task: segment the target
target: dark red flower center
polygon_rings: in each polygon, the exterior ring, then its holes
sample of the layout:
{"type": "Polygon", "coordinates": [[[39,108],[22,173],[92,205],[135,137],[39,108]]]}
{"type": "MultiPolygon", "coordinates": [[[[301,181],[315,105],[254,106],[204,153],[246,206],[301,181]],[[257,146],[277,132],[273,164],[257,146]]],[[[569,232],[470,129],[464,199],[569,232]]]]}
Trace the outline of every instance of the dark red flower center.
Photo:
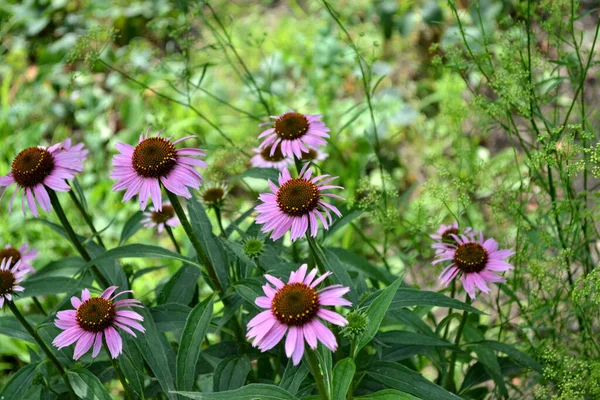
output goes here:
{"type": "Polygon", "coordinates": [[[309,151],[305,153],[302,153],[302,157],[301,160],[304,161],[312,161],[316,159],[318,154],[316,150],[312,149],[309,149],[309,151]]]}
{"type": "Polygon", "coordinates": [[[302,326],[311,321],[317,313],[319,308],[318,295],[315,289],[303,283],[287,284],[276,293],[272,301],[272,310],[273,314],[278,321],[289,326],[302,326]]]}
{"type": "Polygon", "coordinates": [[[113,324],[116,313],[116,309],[111,301],[100,297],[95,298],[91,298],[82,303],[77,310],[76,316],[79,326],[86,331],[95,333],[102,331],[113,324]]]}
{"type": "Polygon", "coordinates": [[[153,211],[151,216],[151,220],[157,224],[164,223],[175,216],[173,207],[169,205],[163,205],[162,207],[162,211],[153,211]]]}
{"type": "Polygon", "coordinates": [[[21,256],[20,252],[16,249],[12,247],[11,247],[0,250],[0,262],[5,259],[13,258],[11,260],[11,262],[10,267],[14,266],[21,258],[21,256]]]}
{"type": "Polygon", "coordinates": [[[316,208],[320,199],[320,192],[317,186],[310,181],[303,178],[294,178],[283,184],[280,188],[277,194],[277,203],[282,211],[291,216],[299,216],[304,215],[316,208]]]}
{"type": "Polygon", "coordinates": [[[12,293],[13,288],[15,284],[15,278],[12,272],[11,272],[7,270],[0,270],[0,296],[3,295],[12,293]]]}
{"type": "Polygon", "coordinates": [[[442,242],[457,245],[457,244],[456,240],[451,236],[454,235],[458,235],[458,229],[456,228],[448,228],[442,235],[442,242]]]}
{"type": "Polygon", "coordinates": [[[133,153],[132,162],[134,168],[138,174],[144,177],[149,177],[156,178],[167,175],[173,168],[176,164],[177,160],[177,153],[175,148],[169,140],[159,137],[152,137],[144,140],[136,146],[133,153]]]}
{"type": "Polygon", "coordinates": [[[212,188],[209,188],[203,191],[202,196],[203,199],[206,204],[213,206],[221,204],[223,202],[225,194],[225,190],[220,187],[216,187],[212,188]]]}
{"type": "Polygon", "coordinates": [[[300,138],[308,131],[309,125],[308,119],[303,114],[292,112],[284,114],[277,119],[274,126],[276,134],[283,140],[291,140],[300,138]]]}
{"type": "Polygon", "coordinates": [[[32,187],[43,182],[46,177],[51,174],[54,169],[54,160],[51,154],[45,149],[37,147],[29,147],[18,154],[13,161],[11,171],[16,183],[21,187],[32,187]]]}
{"type": "Polygon", "coordinates": [[[458,246],[455,252],[453,263],[464,273],[475,273],[484,270],[488,259],[488,252],[479,244],[470,242],[458,246]]]}
{"type": "Polygon", "coordinates": [[[277,162],[282,161],[285,157],[281,151],[279,144],[272,156],[271,153],[270,155],[272,146],[268,146],[261,151],[261,157],[265,160],[271,162],[277,162]]]}

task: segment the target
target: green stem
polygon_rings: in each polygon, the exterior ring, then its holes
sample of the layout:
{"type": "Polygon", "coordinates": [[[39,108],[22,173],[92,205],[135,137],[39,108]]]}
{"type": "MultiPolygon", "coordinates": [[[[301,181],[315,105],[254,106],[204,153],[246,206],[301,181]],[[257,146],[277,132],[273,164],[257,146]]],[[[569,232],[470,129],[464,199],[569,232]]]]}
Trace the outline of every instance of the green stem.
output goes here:
{"type": "Polygon", "coordinates": [[[131,391],[131,390],[128,383],[127,382],[123,372],[117,359],[113,359],[111,356],[111,362],[118,378],[120,381],[123,387],[125,394],[125,399],[133,399],[137,396],[132,396],[131,391]]]}
{"type": "Polygon", "coordinates": [[[106,248],[98,232],[95,227],[91,218],[83,206],[83,205],[77,197],[72,188],[69,192],[70,197],[76,206],[83,218],[94,235],[98,243],[101,247],[106,248]]]}
{"type": "Polygon", "coordinates": [[[319,252],[322,251],[317,243],[314,238],[310,236],[309,232],[307,230],[306,236],[309,246],[310,249],[318,268],[321,275],[327,272],[319,256],[319,252]]]}
{"type": "Polygon", "coordinates": [[[172,231],[171,227],[165,224],[165,229],[167,232],[177,252],[181,254],[181,250],[180,247],[177,242],[172,231]]]}
{"type": "Polygon", "coordinates": [[[321,372],[319,363],[316,356],[315,351],[308,348],[305,353],[310,366],[311,372],[314,378],[319,392],[322,400],[329,400],[329,396],[326,387],[323,376],[321,372]]]}
{"type": "MultiPolygon", "coordinates": [[[[457,360],[458,350],[452,353],[449,365],[449,372],[446,378],[446,382],[445,386],[447,389],[454,388],[455,386],[454,378],[455,366],[457,360]]],[[[454,343],[456,347],[459,347],[460,342],[464,328],[466,324],[468,316],[468,311],[464,310],[462,318],[460,324],[458,328],[454,343]]],[[[465,303],[471,304],[471,299],[467,294],[465,303]]]]}
{"type": "Polygon", "coordinates": [[[216,207],[214,208],[219,227],[221,232],[221,236],[226,239],[227,237],[227,235],[225,229],[223,228],[222,221],[221,212],[220,207],[216,207]]]}
{"type": "MultiPolygon", "coordinates": [[[[454,278],[451,282],[451,298],[455,298],[456,286],[456,282],[454,278]]],[[[449,331],[450,323],[447,323],[444,331],[443,338],[445,340],[447,339],[449,331]]],[[[451,315],[454,309],[450,308],[449,309],[447,315],[447,317],[451,315]]]]}
{"type": "Polygon", "coordinates": [[[66,375],[65,370],[53,353],[37,333],[20,312],[15,304],[11,301],[7,302],[7,304],[10,309],[15,317],[28,332],[33,338],[37,343],[41,350],[45,353],[48,358],[55,366],[59,372],[73,398],[75,398],[75,395],[66,375]]]}
{"type": "Polygon", "coordinates": [[[36,296],[32,296],[32,299],[35,305],[38,309],[44,316],[48,316],[48,315],[44,309],[40,301],[38,300],[36,296]]]}
{"type": "MultiPolygon", "coordinates": [[[[88,252],[79,240],[71,225],[68,220],[56,194],[53,190],[48,190],[49,197],[52,205],[62,225],[70,239],[71,242],[75,247],[85,261],[91,261],[92,259],[88,252]]],[[[96,279],[103,288],[108,288],[110,284],[95,265],[91,265],[91,269],[96,279]]]]}
{"type": "Polygon", "coordinates": [[[205,267],[215,289],[219,294],[224,295],[223,289],[217,277],[214,267],[204,251],[199,239],[195,233],[176,194],[172,193],[168,190],[165,189],[171,203],[171,204],[195,250],[199,259],[205,267]]]}

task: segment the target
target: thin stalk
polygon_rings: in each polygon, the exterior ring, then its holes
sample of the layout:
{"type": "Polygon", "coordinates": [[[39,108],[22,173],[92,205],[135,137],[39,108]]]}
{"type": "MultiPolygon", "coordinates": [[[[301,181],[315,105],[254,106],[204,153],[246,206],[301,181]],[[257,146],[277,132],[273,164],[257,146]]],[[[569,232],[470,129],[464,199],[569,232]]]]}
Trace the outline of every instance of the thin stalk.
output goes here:
{"type": "Polygon", "coordinates": [[[179,245],[176,240],[172,231],[171,227],[165,224],[165,229],[167,232],[176,250],[176,252],[181,254],[181,250],[179,245]]]}
{"type": "MultiPolygon", "coordinates": [[[[456,287],[456,283],[455,279],[452,279],[451,284],[451,298],[455,298],[456,287]]],[[[444,331],[443,338],[445,340],[447,339],[449,331],[450,323],[447,323],[444,331]]],[[[454,309],[450,308],[449,309],[447,315],[447,317],[451,315],[454,309]]]]}
{"type": "Polygon", "coordinates": [[[306,233],[306,238],[309,245],[310,250],[314,258],[316,264],[321,275],[326,273],[327,272],[319,256],[319,252],[323,251],[322,250],[316,242],[314,238],[310,236],[309,232],[306,233]]]}
{"type": "MultiPolygon", "coordinates": [[[[455,386],[454,379],[455,366],[457,358],[458,352],[453,352],[450,360],[449,367],[449,372],[446,378],[446,382],[445,387],[448,389],[455,386]]],[[[456,347],[459,347],[460,342],[464,328],[466,324],[468,316],[468,311],[464,310],[462,318],[460,324],[458,328],[454,343],[456,347]]],[[[466,303],[471,305],[471,299],[467,294],[466,299],[466,303]]]]}
{"type": "Polygon", "coordinates": [[[32,296],[32,299],[36,307],[44,316],[48,316],[48,315],[44,309],[41,303],[37,298],[36,296],[32,296]]]}
{"type": "MultiPolygon", "coordinates": [[[[85,261],[91,261],[92,259],[88,252],[79,240],[70,223],[67,218],[65,213],[56,194],[53,190],[48,190],[51,203],[57,215],[71,242],[75,247],[85,261]]],[[[91,269],[97,281],[104,288],[108,288],[110,284],[95,265],[91,265],[91,269]]]]}
{"type": "Polygon", "coordinates": [[[41,338],[20,312],[15,304],[11,301],[7,302],[7,304],[10,309],[15,317],[34,339],[40,348],[46,355],[50,361],[54,364],[64,381],[70,393],[72,398],[76,398],[70,383],[67,378],[66,373],[64,368],[52,352],[41,338]]]}
{"type": "Polygon", "coordinates": [[[326,387],[323,376],[321,372],[319,363],[316,356],[315,351],[308,348],[305,353],[310,366],[311,372],[314,378],[319,392],[322,400],[329,400],[329,396],[326,387]]]}
{"type": "Polygon", "coordinates": [[[221,236],[226,239],[227,239],[227,235],[225,230],[222,224],[222,220],[220,206],[219,208],[218,206],[214,208],[216,216],[218,223],[219,228],[221,232],[221,236]]]}
{"type": "Polygon", "coordinates": [[[70,197],[76,206],[86,223],[91,230],[95,237],[98,243],[101,247],[106,248],[98,232],[95,227],[91,218],[85,209],[80,201],[75,194],[73,188],[69,192],[70,197]]]}
{"type": "Polygon", "coordinates": [[[136,397],[131,395],[131,390],[128,383],[127,382],[123,372],[119,364],[118,360],[114,359],[111,356],[111,362],[116,373],[116,374],[120,381],[123,387],[125,394],[125,399],[133,399],[136,397]]]}
{"type": "Polygon", "coordinates": [[[205,267],[215,289],[219,294],[224,295],[223,289],[217,277],[214,267],[204,251],[199,239],[193,229],[178,198],[176,194],[172,193],[168,190],[165,190],[168,196],[172,206],[195,250],[199,259],[205,267]]]}

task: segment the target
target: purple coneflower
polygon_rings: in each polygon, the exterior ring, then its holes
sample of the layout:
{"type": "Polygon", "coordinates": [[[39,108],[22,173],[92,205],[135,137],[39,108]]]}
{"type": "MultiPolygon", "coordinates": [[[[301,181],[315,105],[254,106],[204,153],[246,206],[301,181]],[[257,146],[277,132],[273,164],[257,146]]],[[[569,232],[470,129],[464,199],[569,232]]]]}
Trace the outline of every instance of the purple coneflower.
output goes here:
{"type": "Polygon", "coordinates": [[[23,189],[22,198],[22,210],[25,215],[25,200],[32,214],[37,217],[39,213],[36,205],[36,201],[44,211],[49,212],[51,208],[51,202],[46,187],[54,191],[66,192],[71,189],[66,180],[73,179],[75,175],[83,170],[83,166],[88,150],[83,149],[83,143],[71,146],[71,139],[67,139],[63,142],[56,144],[48,148],[40,147],[29,147],[20,152],[12,162],[10,171],[7,175],[0,177],[0,187],[7,187],[16,182],[17,187],[14,191],[9,206],[9,213],[12,212],[12,208],[15,197],[19,189],[23,189]]]}
{"type": "Polygon", "coordinates": [[[448,249],[438,254],[433,264],[445,261],[453,261],[450,265],[446,267],[440,275],[440,282],[446,286],[461,273],[463,287],[472,299],[475,299],[475,293],[476,287],[485,293],[490,293],[486,282],[502,283],[506,280],[494,272],[513,270],[513,266],[504,260],[515,254],[512,249],[498,250],[498,244],[495,240],[490,238],[484,241],[481,231],[476,239],[476,233],[471,232],[466,234],[459,235],[451,234],[457,244],[448,244],[448,249]]]}
{"type": "Polygon", "coordinates": [[[126,307],[143,307],[138,300],[131,299],[113,300],[119,296],[132,291],[123,291],[111,297],[117,286],[111,286],[104,291],[100,297],[91,298],[88,289],[83,289],[81,299],[75,296],[71,298],[71,303],[75,310],[58,311],[55,323],[57,327],[64,330],[53,340],[53,345],[59,349],[66,347],[76,342],[73,358],[77,360],[93,346],[92,357],[95,358],[99,353],[104,339],[112,358],[117,358],[122,352],[122,339],[116,327],[136,337],[132,328],[145,333],[144,327],[137,321],[143,321],[143,317],[138,313],[122,309],[126,307]]]}
{"type": "Polygon", "coordinates": [[[4,249],[0,250],[0,260],[12,259],[12,266],[20,261],[20,269],[24,270],[28,273],[33,273],[36,271],[30,263],[30,261],[34,260],[38,255],[38,250],[34,249],[28,249],[28,244],[23,244],[19,249],[15,248],[10,245],[6,245],[4,249]]]}
{"type": "Polygon", "coordinates": [[[320,150],[321,149],[310,148],[308,152],[302,154],[302,161],[314,162],[319,161],[323,161],[328,158],[328,153],[326,153],[320,150]]]}
{"type": "Polygon", "coordinates": [[[195,167],[204,167],[208,165],[203,161],[192,157],[205,156],[203,151],[193,148],[186,148],[176,149],[175,144],[194,137],[189,136],[173,141],[168,138],[159,137],[160,133],[154,137],[148,137],[150,127],[144,135],[140,135],[138,144],[136,147],[120,142],[115,146],[121,154],[114,155],[113,162],[114,167],[110,174],[111,178],[118,181],[114,184],[113,189],[118,191],[127,189],[122,202],[130,200],[134,195],[139,194],[140,206],[143,211],[146,207],[148,198],[152,198],[155,209],[160,211],[162,207],[161,182],[168,191],[189,199],[191,195],[188,188],[198,189],[202,183],[203,179],[195,167]]]}
{"type": "Polygon", "coordinates": [[[301,160],[303,152],[309,152],[309,148],[316,148],[327,143],[323,138],[328,138],[330,129],[321,121],[322,115],[305,115],[291,111],[278,116],[270,116],[275,119],[274,126],[261,133],[258,138],[267,137],[260,146],[260,149],[270,148],[270,155],[274,154],[279,146],[281,151],[284,156],[295,157],[301,160]]]}
{"type": "Polygon", "coordinates": [[[320,175],[311,179],[312,171],[306,163],[300,172],[299,178],[291,178],[289,171],[285,169],[279,174],[279,187],[269,180],[269,185],[272,193],[263,193],[258,197],[263,203],[254,208],[259,214],[256,219],[257,224],[264,224],[261,231],[266,232],[272,231],[271,239],[276,240],[284,236],[288,230],[291,234],[291,240],[294,241],[304,235],[310,227],[312,237],[316,237],[318,230],[317,216],[326,230],[332,222],[331,211],[341,218],[341,212],[334,206],[324,201],[324,197],[343,198],[337,195],[322,192],[331,189],[343,189],[343,187],[328,185],[331,181],[338,178],[327,175],[320,175]]]}
{"type": "Polygon", "coordinates": [[[27,270],[21,268],[21,261],[19,260],[13,264],[12,262],[12,258],[4,258],[0,263],[0,310],[6,301],[12,301],[14,292],[20,292],[24,291],[24,287],[17,285],[22,282],[27,270]]]}
{"type": "Polygon", "coordinates": [[[297,271],[291,273],[287,285],[279,279],[270,275],[264,276],[275,288],[268,283],[263,286],[263,290],[266,296],[259,297],[254,301],[259,307],[267,309],[254,317],[248,324],[249,330],[247,334],[248,339],[254,338],[252,345],[264,352],[269,350],[279,343],[286,333],[285,349],[287,357],[292,359],[294,365],[298,365],[304,353],[306,342],[312,350],[317,348],[317,339],[333,352],[337,349],[337,341],[331,330],[322,323],[320,319],[324,320],[339,326],[346,326],[348,321],[336,312],[323,308],[325,306],[350,306],[351,302],[341,297],[351,289],[340,285],[332,285],[319,290],[315,288],[332,273],[328,272],[315,279],[318,269],[314,269],[307,275],[307,265],[303,264],[297,271]]]}
{"type": "Polygon", "coordinates": [[[459,233],[468,234],[472,232],[472,228],[469,227],[465,228],[463,232],[459,232],[458,222],[454,222],[453,224],[447,225],[442,224],[435,234],[429,236],[436,241],[431,246],[435,251],[437,255],[451,248],[447,245],[456,245],[457,243],[452,235],[459,235],[459,233]]]}
{"type": "Polygon", "coordinates": [[[145,217],[141,222],[145,228],[150,228],[157,227],[158,232],[162,233],[165,227],[168,226],[172,228],[180,225],[180,221],[176,215],[172,206],[169,202],[164,202],[160,211],[154,207],[150,206],[150,212],[144,212],[145,217]]]}
{"type": "Polygon", "coordinates": [[[278,146],[275,151],[275,152],[271,154],[271,148],[267,147],[263,149],[254,149],[255,155],[251,158],[250,162],[253,167],[262,168],[273,168],[281,170],[286,169],[289,165],[293,164],[293,160],[290,158],[283,155],[280,149],[280,146],[278,146]]]}

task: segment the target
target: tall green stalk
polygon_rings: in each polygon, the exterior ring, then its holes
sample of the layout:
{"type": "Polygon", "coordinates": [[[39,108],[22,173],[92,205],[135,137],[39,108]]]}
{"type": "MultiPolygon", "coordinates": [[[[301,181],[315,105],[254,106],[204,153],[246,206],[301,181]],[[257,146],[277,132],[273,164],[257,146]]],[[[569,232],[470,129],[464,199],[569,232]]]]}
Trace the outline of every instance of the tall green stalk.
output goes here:
{"type": "Polygon", "coordinates": [[[310,366],[311,372],[314,378],[319,392],[322,400],[329,400],[329,396],[328,393],[323,376],[321,372],[320,365],[316,356],[315,351],[311,349],[307,349],[305,353],[310,366]]]}

